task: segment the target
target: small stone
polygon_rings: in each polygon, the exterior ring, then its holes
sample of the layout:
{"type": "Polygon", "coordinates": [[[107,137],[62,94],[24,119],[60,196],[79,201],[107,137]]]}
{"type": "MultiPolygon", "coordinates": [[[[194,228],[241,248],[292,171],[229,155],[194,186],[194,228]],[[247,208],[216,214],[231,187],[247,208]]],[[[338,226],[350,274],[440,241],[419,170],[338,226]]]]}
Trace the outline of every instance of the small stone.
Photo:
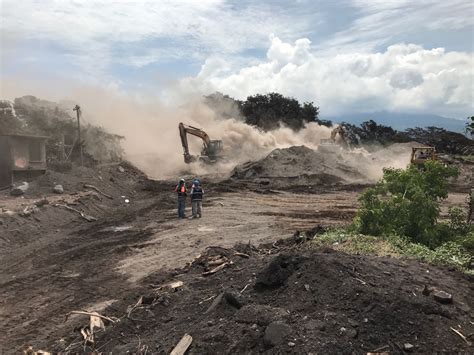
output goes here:
{"type": "Polygon", "coordinates": [[[213,326],[214,324],[215,323],[211,320],[210,319],[207,323],[208,326],[213,326]]]}
{"type": "Polygon", "coordinates": [[[253,329],[257,329],[258,327],[258,325],[256,324],[252,324],[251,328],[253,329]]]}
{"type": "Polygon", "coordinates": [[[294,347],[296,344],[293,342],[288,342],[288,346],[290,347],[294,347]]]}
{"type": "Polygon", "coordinates": [[[443,304],[449,304],[453,302],[453,298],[452,295],[444,291],[437,291],[433,293],[433,296],[435,300],[443,304]]]}
{"type": "Polygon", "coordinates": [[[403,346],[403,350],[407,352],[410,352],[414,350],[414,345],[413,345],[409,343],[405,343],[403,346]]]}
{"type": "Polygon", "coordinates": [[[268,325],[265,330],[264,338],[264,342],[268,347],[272,347],[281,344],[288,335],[290,334],[291,330],[290,326],[288,324],[281,322],[273,322],[268,325]]]}
{"type": "Polygon", "coordinates": [[[122,173],[126,172],[125,171],[125,170],[122,166],[118,166],[118,171],[122,173]]]}
{"type": "Polygon", "coordinates": [[[34,203],[37,207],[41,207],[45,205],[49,204],[49,200],[45,198],[39,200],[34,203]]]}
{"type": "Polygon", "coordinates": [[[55,193],[60,194],[64,193],[64,189],[62,185],[58,184],[54,186],[53,191],[55,193]]]}
{"type": "Polygon", "coordinates": [[[309,284],[305,284],[304,287],[306,291],[310,291],[310,285],[309,284]]]}

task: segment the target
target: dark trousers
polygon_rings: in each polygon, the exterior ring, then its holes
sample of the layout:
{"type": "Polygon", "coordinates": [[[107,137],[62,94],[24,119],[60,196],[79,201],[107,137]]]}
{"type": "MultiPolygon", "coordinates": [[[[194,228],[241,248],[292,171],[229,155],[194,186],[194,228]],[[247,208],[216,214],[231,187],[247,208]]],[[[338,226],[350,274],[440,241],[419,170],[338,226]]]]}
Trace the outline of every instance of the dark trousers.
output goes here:
{"type": "Polygon", "coordinates": [[[192,214],[194,218],[198,217],[201,218],[202,214],[201,209],[202,211],[202,200],[192,200],[192,214]]]}
{"type": "Polygon", "coordinates": [[[185,218],[185,210],[186,198],[184,197],[178,197],[178,217],[181,218],[185,218]]]}

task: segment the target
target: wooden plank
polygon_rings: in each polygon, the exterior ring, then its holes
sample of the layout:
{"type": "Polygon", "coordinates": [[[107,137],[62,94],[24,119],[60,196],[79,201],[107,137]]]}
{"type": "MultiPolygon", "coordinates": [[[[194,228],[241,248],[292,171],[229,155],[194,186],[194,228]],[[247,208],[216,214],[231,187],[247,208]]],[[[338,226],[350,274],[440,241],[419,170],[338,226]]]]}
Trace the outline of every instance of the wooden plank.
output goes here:
{"type": "Polygon", "coordinates": [[[171,352],[170,355],[181,355],[185,354],[185,353],[191,344],[193,339],[191,338],[193,337],[188,334],[185,334],[181,339],[179,342],[171,352]]]}

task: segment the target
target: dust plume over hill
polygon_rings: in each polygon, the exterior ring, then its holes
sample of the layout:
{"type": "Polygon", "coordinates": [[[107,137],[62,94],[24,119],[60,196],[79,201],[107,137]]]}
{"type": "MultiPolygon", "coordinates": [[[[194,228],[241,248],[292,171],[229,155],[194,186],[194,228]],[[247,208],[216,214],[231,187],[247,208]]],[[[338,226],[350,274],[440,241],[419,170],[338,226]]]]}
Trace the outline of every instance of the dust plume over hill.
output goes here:
{"type": "MultiPolygon", "coordinates": [[[[209,172],[227,173],[237,164],[249,160],[260,159],[274,149],[304,144],[310,147],[316,147],[320,139],[329,136],[330,129],[313,123],[308,124],[306,128],[297,133],[285,127],[269,132],[264,132],[246,124],[238,117],[223,119],[205,104],[201,98],[189,98],[186,104],[176,107],[163,104],[158,98],[126,95],[115,90],[89,86],[71,86],[63,91],[62,100],[58,100],[57,89],[49,95],[47,89],[40,94],[33,92],[43,99],[55,99],[60,102],[59,106],[72,114],[71,108],[77,103],[82,107],[83,122],[103,127],[109,132],[126,137],[122,142],[126,157],[150,176],[156,178],[171,177],[186,173],[202,174],[209,172]],[[224,152],[226,162],[209,167],[198,163],[188,165],[184,163],[181,143],[178,131],[179,121],[184,123],[204,129],[212,139],[222,139],[224,143],[224,152]]],[[[203,144],[199,138],[190,136],[189,140],[191,152],[199,155],[203,144]]],[[[18,94],[20,88],[16,87],[14,94],[18,94]]],[[[26,88],[23,93],[31,93],[26,88]]]]}
{"type": "MultiPolygon", "coordinates": [[[[63,94],[68,100],[61,100],[59,106],[68,112],[76,103],[81,106],[83,114],[82,118],[84,122],[103,127],[109,132],[126,137],[121,142],[125,153],[125,157],[151,177],[156,178],[171,178],[186,174],[205,174],[210,173],[229,174],[236,165],[249,161],[254,161],[264,158],[273,150],[303,145],[316,150],[321,139],[330,137],[331,128],[308,122],[304,128],[297,132],[282,126],[275,130],[265,132],[247,124],[235,113],[239,110],[233,110],[235,117],[222,118],[220,112],[215,106],[212,110],[200,97],[187,98],[186,104],[179,106],[166,105],[156,98],[152,97],[126,95],[114,89],[87,86],[75,86],[65,90],[63,94]],[[204,129],[212,139],[222,139],[224,144],[224,155],[226,159],[222,162],[208,167],[201,163],[185,164],[178,129],[179,121],[184,123],[204,129]]],[[[370,157],[362,161],[368,162],[363,170],[372,179],[381,175],[383,166],[392,166],[401,167],[407,163],[406,154],[400,164],[398,154],[390,155],[386,149],[384,158],[371,161],[370,157]]],[[[199,154],[202,147],[202,141],[196,137],[189,136],[191,154],[199,154]]],[[[358,161],[359,155],[370,156],[365,150],[358,149],[355,153],[344,153],[346,160],[358,161]]],[[[46,91],[41,98],[49,98],[46,91]]]]}

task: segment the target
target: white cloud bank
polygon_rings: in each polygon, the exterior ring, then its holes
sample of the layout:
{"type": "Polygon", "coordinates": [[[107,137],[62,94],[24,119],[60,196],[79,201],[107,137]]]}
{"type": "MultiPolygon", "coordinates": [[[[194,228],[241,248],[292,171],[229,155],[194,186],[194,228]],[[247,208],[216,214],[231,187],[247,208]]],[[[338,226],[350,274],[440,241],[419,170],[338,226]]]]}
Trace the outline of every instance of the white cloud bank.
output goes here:
{"type": "Polygon", "coordinates": [[[311,51],[309,39],[299,39],[292,44],[282,42],[279,38],[272,36],[266,61],[245,67],[232,72],[229,67],[229,63],[221,58],[211,58],[207,60],[197,76],[183,79],[180,84],[180,89],[189,92],[200,92],[209,93],[217,90],[237,98],[244,98],[248,95],[275,91],[307,101],[313,101],[322,108],[323,114],[328,115],[342,114],[351,112],[388,111],[427,112],[462,118],[473,112],[474,86],[474,59],[472,53],[460,52],[447,52],[442,48],[425,49],[419,45],[409,44],[398,44],[389,46],[384,53],[352,53],[340,54],[333,57],[319,57],[311,51]]]}

